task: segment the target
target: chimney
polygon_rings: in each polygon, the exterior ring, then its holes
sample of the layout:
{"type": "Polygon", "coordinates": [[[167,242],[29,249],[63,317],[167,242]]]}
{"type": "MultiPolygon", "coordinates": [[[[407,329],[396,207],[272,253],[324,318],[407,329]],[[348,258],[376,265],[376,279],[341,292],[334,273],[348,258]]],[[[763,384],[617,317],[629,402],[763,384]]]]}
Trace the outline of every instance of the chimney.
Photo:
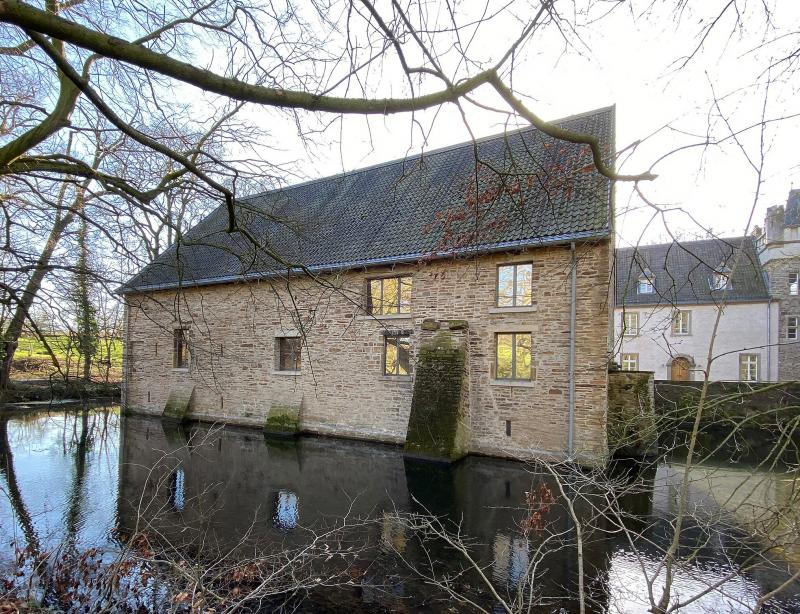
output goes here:
{"type": "Polygon", "coordinates": [[[768,208],[767,210],[765,224],[766,238],[766,242],[770,243],[783,241],[784,220],[785,216],[784,206],[780,205],[776,205],[768,208]]]}

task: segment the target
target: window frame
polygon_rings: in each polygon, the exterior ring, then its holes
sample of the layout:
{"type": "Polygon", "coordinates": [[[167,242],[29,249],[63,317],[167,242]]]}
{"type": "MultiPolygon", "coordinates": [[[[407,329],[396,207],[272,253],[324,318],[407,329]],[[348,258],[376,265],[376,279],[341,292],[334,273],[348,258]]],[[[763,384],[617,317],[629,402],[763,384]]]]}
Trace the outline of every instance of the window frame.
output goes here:
{"type": "Polygon", "coordinates": [[[393,334],[387,334],[383,336],[382,365],[382,377],[403,378],[412,377],[411,348],[411,333],[395,333],[393,334]],[[387,371],[387,352],[390,340],[394,340],[397,351],[396,372],[391,373],[387,371]],[[407,344],[407,358],[406,373],[400,373],[401,366],[400,353],[400,339],[406,340],[407,344]]]}
{"type": "Polygon", "coordinates": [[[709,280],[710,289],[713,291],[719,291],[730,290],[732,287],[730,277],[730,269],[719,269],[714,271],[709,280]],[[720,285],[720,280],[724,280],[724,284],[720,285]]]}
{"type": "Polygon", "coordinates": [[[637,294],[645,294],[643,295],[655,294],[655,285],[652,276],[645,273],[637,278],[637,294]],[[648,288],[643,291],[643,287],[648,288]]]}
{"type": "Polygon", "coordinates": [[[187,336],[188,329],[184,327],[173,328],[173,346],[172,361],[174,370],[190,370],[191,354],[189,350],[188,334],[187,336]]]}
{"type": "Polygon", "coordinates": [[[299,335],[290,335],[287,334],[276,336],[275,341],[275,371],[278,373],[300,373],[302,366],[302,337],[299,335]],[[284,369],[282,360],[283,356],[282,348],[282,344],[290,340],[297,341],[297,346],[295,364],[296,368],[292,369],[284,369]]]}
{"type": "Polygon", "coordinates": [[[800,273],[795,272],[793,273],[789,273],[788,294],[791,296],[796,296],[800,295],[800,273]]]}
{"type": "Polygon", "coordinates": [[[403,274],[399,275],[394,275],[370,278],[366,280],[366,314],[377,317],[384,316],[410,315],[412,312],[412,305],[411,294],[413,291],[413,275],[409,274],[403,274]],[[384,284],[391,280],[397,280],[398,285],[397,298],[396,303],[392,306],[397,308],[396,312],[383,311],[385,305],[384,298],[384,284]],[[372,286],[373,282],[380,282],[380,302],[381,312],[376,311],[372,296],[372,286]],[[403,280],[408,280],[409,292],[408,303],[404,303],[402,296],[402,288],[404,284],[403,280]],[[403,307],[407,304],[407,311],[403,311],[403,307]]]}
{"type": "Polygon", "coordinates": [[[622,315],[622,332],[623,336],[628,337],[634,337],[639,335],[639,311],[624,311],[622,315]],[[628,327],[626,320],[629,316],[635,318],[635,327],[632,329],[628,327]]]}
{"type": "Polygon", "coordinates": [[[501,382],[530,382],[534,380],[535,372],[533,361],[533,335],[531,331],[499,331],[494,333],[494,342],[495,346],[494,361],[494,380],[501,382]],[[499,339],[500,335],[511,335],[512,339],[512,348],[511,377],[501,377],[498,371],[499,357],[498,353],[500,348],[499,339]],[[530,352],[530,372],[528,377],[517,377],[517,335],[526,335],[530,340],[529,350],[530,352]]]}
{"type": "Polygon", "coordinates": [[[760,355],[753,353],[739,353],[739,381],[746,382],[756,382],[760,381],[760,355]],[[749,369],[753,364],[755,367],[755,374],[753,379],[749,377],[750,373],[749,369]],[[743,372],[743,368],[747,369],[746,373],[747,377],[742,378],[743,372]],[[755,361],[750,362],[751,358],[755,361]]]}
{"type": "Polygon", "coordinates": [[[494,306],[499,309],[529,308],[533,306],[533,297],[534,293],[533,284],[533,277],[534,265],[533,261],[523,261],[519,262],[513,262],[498,264],[496,267],[495,292],[495,299],[494,306]],[[530,294],[528,304],[518,304],[517,300],[519,295],[517,289],[517,269],[521,266],[530,266],[531,272],[530,294]],[[512,305],[500,305],[500,272],[502,268],[509,268],[513,269],[512,275],[513,279],[512,294],[511,298],[512,300],[512,305]]]}
{"type": "Polygon", "coordinates": [[[673,311],[671,323],[671,332],[673,336],[689,336],[692,332],[692,310],[683,310],[677,309],[673,311]],[[676,321],[679,321],[678,318],[682,318],[683,314],[687,316],[686,329],[684,332],[682,325],[680,330],[676,330],[676,321]]]}
{"type": "Polygon", "coordinates": [[[639,371],[639,353],[622,353],[620,357],[620,366],[623,371],[639,371]],[[626,368],[626,359],[629,357],[633,357],[634,368],[630,369],[626,368]]]}
{"type": "Polygon", "coordinates": [[[796,316],[787,316],[786,340],[795,341],[799,338],[798,332],[800,331],[800,317],[796,316]]]}

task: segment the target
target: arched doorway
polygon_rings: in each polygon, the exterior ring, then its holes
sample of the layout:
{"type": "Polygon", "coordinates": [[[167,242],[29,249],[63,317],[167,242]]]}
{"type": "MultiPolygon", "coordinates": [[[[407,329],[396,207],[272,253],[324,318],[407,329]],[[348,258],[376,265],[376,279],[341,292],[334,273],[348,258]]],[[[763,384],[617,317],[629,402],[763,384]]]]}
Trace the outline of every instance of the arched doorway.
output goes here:
{"type": "Polygon", "coordinates": [[[684,357],[677,357],[672,360],[671,367],[671,379],[678,381],[690,381],[690,360],[684,357]]]}

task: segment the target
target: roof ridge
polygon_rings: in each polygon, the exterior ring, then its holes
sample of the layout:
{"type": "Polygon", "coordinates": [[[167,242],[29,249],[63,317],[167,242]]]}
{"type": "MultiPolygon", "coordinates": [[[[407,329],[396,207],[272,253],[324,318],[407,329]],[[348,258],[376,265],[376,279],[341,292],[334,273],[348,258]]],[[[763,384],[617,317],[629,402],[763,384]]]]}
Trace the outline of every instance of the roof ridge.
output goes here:
{"type": "MultiPolygon", "coordinates": [[[[439,155],[472,145],[478,145],[505,136],[511,136],[524,133],[528,131],[541,131],[529,123],[527,126],[504,131],[470,140],[416,153],[408,156],[348,170],[343,172],[311,179],[283,187],[264,190],[251,195],[240,197],[242,201],[255,199],[267,195],[304,187],[317,182],[326,181],[336,178],[343,178],[364,172],[415,160],[428,156],[439,155]]],[[[548,121],[548,123],[563,123],[609,112],[615,110],[617,104],[612,104],[589,111],[579,113],[548,121]]],[[[612,135],[615,128],[612,127],[612,135]]]]}
{"type": "Polygon", "coordinates": [[[680,245],[684,247],[710,242],[721,242],[730,243],[737,240],[745,239],[751,242],[754,240],[750,235],[739,235],[731,237],[714,237],[703,239],[697,239],[686,241],[675,241],[653,244],[641,244],[636,246],[620,247],[615,248],[617,252],[629,252],[652,248],[668,247],[674,245],[680,245]]]}

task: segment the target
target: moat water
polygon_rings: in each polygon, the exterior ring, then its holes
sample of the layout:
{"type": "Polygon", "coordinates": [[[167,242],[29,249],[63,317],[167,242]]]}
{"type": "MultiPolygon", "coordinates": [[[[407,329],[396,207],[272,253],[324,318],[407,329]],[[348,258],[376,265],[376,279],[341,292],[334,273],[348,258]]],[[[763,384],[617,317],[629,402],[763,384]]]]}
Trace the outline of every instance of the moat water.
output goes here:
{"type": "MultiPolygon", "coordinates": [[[[117,407],[67,412],[33,412],[0,420],[0,567],[5,583],[0,590],[35,593],[30,552],[46,560],[87,561],[86,552],[105,565],[127,549],[136,535],[146,535],[151,560],[179,560],[189,567],[224,556],[245,561],[265,551],[286,565],[301,589],[290,596],[282,589],[247,607],[263,611],[350,612],[406,612],[507,611],[501,603],[512,604],[522,586],[534,612],[578,612],[578,570],[574,520],[563,498],[573,497],[575,515],[588,530],[582,541],[587,612],[648,612],[648,580],[653,580],[670,537],[682,467],[664,463],[637,477],[645,488],[626,496],[614,519],[601,517],[598,492],[591,508],[580,491],[561,491],[549,471],[517,462],[471,456],[451,467],[409,460],[395,446],[313,437],[270,441],[258,430],[195,424],[181,426],[151,418],[121,415],[117,407]],[[441,540],[420,534],[413,525],[433,516],[451,531],[458,530],[481,573],[470,567],[468,558],[441,540]],[[301,552],[316,538],[317,544],[308,558],[301,552]],[[456,599],[453,592],[473,602],[474,607],[456,599]],[[535,581],[526,587],[523,580],[533,572],[535,581]]],[[[739,491],[747,490],[763,507],[778,506],[795,491],[785,472],[762,472],[753,486],[750,468],[723,462],[694,474],[689,502],[695,513],[683,536],[674,593],[686,603],[681,612],[750,612],[761,596],[781,587],[798,568],[800,552],[788,545],[765,552],[753,539],[742,512],[747,503],[739,491]]],[[[143,611],[188,611],[188,603],[151,579],[147,598],[126,602],[129,609],[143,611]]],[[[764,612],[800,612],[800,586],[790,583],[765,604],[764,612]]],[[[92,591],[84,591],[81,606],[92,606],[92,591]]],[[[657,596],[663,572],[651,583],[657,596]]],[[[127,574],[141,573],[141,568],[125,567],[127,574]]]]}

